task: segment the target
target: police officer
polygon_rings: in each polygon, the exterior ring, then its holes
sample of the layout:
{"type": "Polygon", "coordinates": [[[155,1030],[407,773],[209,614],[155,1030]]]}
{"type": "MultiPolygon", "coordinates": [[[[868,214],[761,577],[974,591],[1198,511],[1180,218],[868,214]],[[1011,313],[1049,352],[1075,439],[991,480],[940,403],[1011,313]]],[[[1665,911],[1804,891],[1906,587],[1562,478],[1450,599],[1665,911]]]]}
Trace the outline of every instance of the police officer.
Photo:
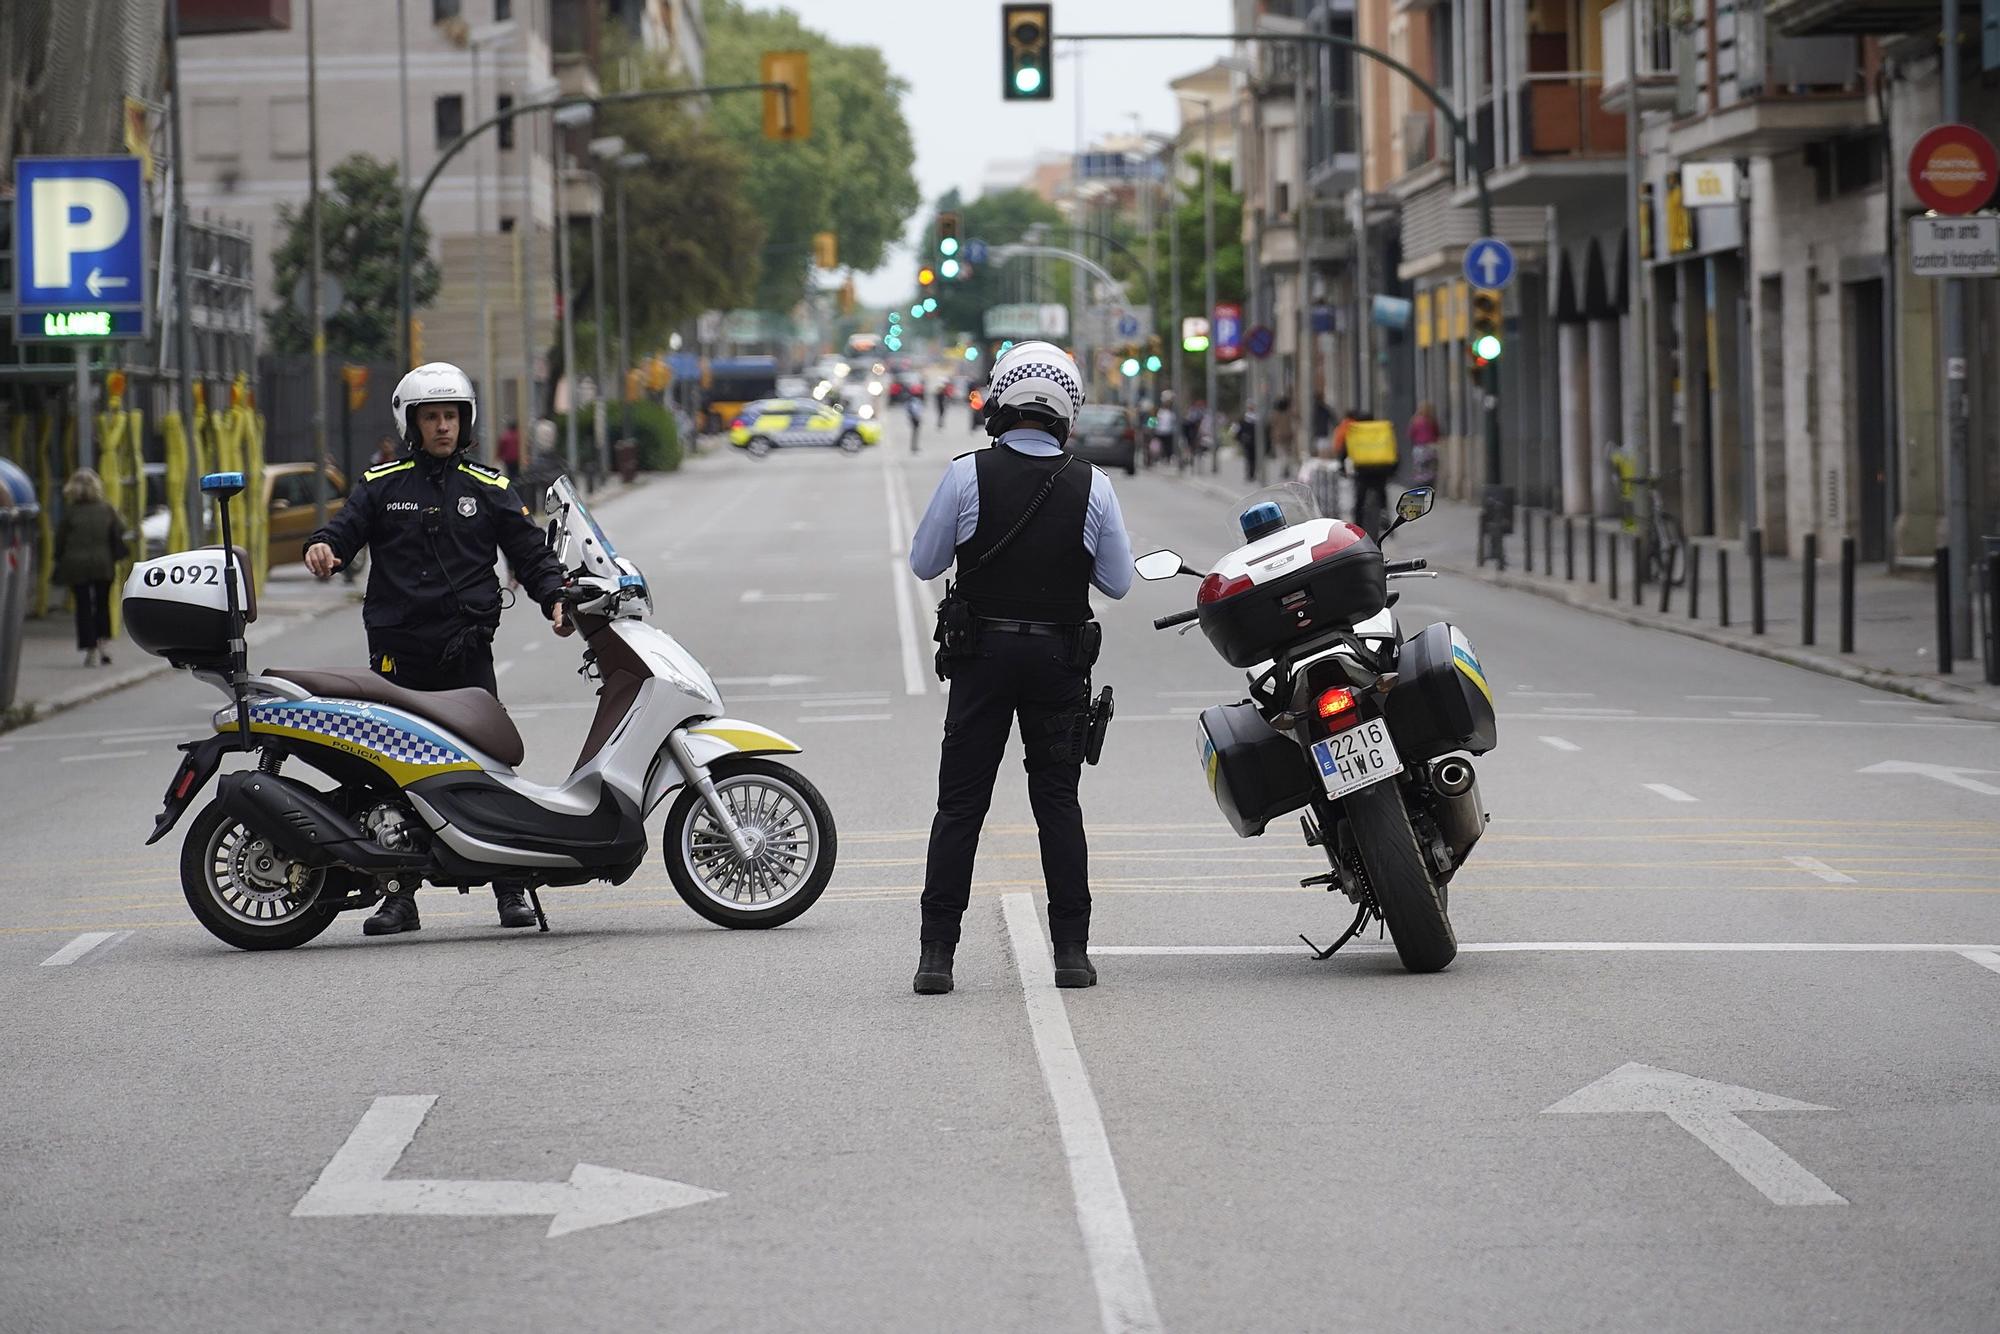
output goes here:
{"type": "MultiPolygon", "coordinates": [[[[325,579],[369,546],[373,554],[363,608],[371,669],[398,685],[419,691],[475,687],[498,694],[491,644],[502,613],[495,557],[503,551],[511,569],[560,634],[571,633],[560,602],[564,573],[505,475],[466,460],[477,421],[476,399],[469,378],[454,365],[435,361],[418,367],[401,379],[390,402],[407,453],[365,471],[340,510],[306,543],[305,562],[312,575],[325,579]]],[[[420,930],[413,889],[385,896],[381,908],[363,924],[366,935],[420,930]]],[[[537,922],[522,886],[495,885],[500,926],[525,927],[537,922]]]]}
{"type": "Polygon", "coordinates": [[[959,577],[940,614],[940,668],[951,680],[940,768],[938,808],[928,845],[916,993],[949,993],[961,917],[968,904],[976,849],[1000,761],[1016,716],[1020,719],[1030,799],[1040,836],[1057,986],[1088,987],[1097,979],[1087,953],[1090,913],[1086,846],[1078,789],[1090,712],[1090,671],[1101,637],[1088,599],[1091,585],[1113,598],[1123,598],[1134,577],[1130,545],[1117,499],[1105,474],[1065,453],[1065,446],[1085,393],[1073,358],[1053,344],[1037,341],[1013,346],[994,363],[984,405],[985,426],[997,445],[955,458],[914,534],[909,564],[919,578],[933,579],[957,562],[959,577]]]}

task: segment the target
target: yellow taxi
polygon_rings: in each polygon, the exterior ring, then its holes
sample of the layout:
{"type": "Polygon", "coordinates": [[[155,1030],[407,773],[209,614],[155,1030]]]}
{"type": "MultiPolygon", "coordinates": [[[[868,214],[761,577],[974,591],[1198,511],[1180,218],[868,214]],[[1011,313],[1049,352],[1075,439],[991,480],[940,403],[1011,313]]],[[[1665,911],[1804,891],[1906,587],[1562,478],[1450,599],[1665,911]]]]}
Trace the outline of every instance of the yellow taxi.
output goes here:
{"type": "Polygon", "coordinates": [[[752,457],[763,458],[774,448],[798,446],[835,446],[852,456],[865,446],[879,444],[882,432],[878,423],[866,420],[837,404],[802,398],[798,399],[766,399],[749,403],[730,423],[729,438],[732,445],[746,450],[752,457]]]}

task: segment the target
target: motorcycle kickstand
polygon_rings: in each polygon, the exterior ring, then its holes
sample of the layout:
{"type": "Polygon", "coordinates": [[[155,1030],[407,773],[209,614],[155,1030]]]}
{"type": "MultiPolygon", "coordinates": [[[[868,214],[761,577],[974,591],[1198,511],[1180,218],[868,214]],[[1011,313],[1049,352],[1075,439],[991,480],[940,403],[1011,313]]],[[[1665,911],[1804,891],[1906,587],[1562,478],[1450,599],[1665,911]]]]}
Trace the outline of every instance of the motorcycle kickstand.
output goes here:
{"type": "Polygon", "coordinates": [[[1299,938],[1312,950],[1317,961],[1323,961],[1333,956],[1363,928],[1370,913],[1369,905],[1365,902],[1359,908],[1355,919],[1348,929],[1330,946],[1323,950],[1301,933],[1299,938]]]}
{"type": "Polygon", "coordinates": [[[540,901],[536,887],[531,884],[526,887],[526,891],[537,919],[540,933],[548,933],[550,929],[540,901]]]}

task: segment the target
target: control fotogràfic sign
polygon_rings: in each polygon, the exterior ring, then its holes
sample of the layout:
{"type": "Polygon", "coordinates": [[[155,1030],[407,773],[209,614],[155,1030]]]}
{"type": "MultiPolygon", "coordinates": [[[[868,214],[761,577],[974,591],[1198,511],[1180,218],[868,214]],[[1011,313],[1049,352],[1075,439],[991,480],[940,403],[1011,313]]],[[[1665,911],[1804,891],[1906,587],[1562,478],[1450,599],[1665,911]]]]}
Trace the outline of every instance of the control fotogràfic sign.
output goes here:
{"type": "Polygon", "coordinates": [[[1926,131],[1911,148],[1907,171],[1912,190],[1926,207],[1938,213],[1957,215],[1972,213],[1985,206],[2000,183],[2000,161],[1991,142],[1979,130],[1964,124],[1943,124],[1926,131]]]}
{"type": "Polygon", "coordinates": [[[149,332],[147,235],[149,218],[144,189],[144,163],[137,156],[68,157],[24,157],[16,159],[14,215],[16,319],[14,333],[20,341],[60,341],[144,338],[149,332]]]}
{"type": "Polygon", "coordinates": [[[1974,217],[1915,217],[1910,219],[1910,268],[1913,275],[1928,277],[2000,277],[2000,216],[1989,215],[1974,217]]]}

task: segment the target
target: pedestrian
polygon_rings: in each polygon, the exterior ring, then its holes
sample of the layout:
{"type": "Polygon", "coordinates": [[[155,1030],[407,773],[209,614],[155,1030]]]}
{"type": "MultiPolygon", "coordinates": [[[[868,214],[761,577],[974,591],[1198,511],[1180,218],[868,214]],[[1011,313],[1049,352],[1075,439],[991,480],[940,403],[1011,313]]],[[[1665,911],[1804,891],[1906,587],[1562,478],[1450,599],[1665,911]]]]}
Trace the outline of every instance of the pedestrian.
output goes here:
{"type": "Polygon", "coordinates": [[[402,445],[399,437],[393,433],[386,432],[379,438],[369,466],[374,467],[396,461],[402,453],[402,445]]]}
{"type": "Polygon", "coordinates": [[[1344,457],[1354,482],[1353,522],[1371,532],[1381,532],[1387,507],[1387,486],[1398,465],[1398,452],[1393,423],[1388,420],[1363,418],[1351,411],[1336,430],[1336,451],[1344,457]]]}
{"type": "MultiPolygon", "coordinates": [[[[405,456],[366,470],[339,511],[307,540],[304,563],[315,577],[325,579],[369,547],[372,556],[363,610],[371,670],[396,685],[420,691],[480,688],[498,696],[491,644],[503,610],[495,565],[501,552],[559,635],[571,633],[561,600],[565,576],[512,484],[498,472],[467,461],[477,423],[477,401],[471,382],[457,366],[435,361],[412,369],[397,385],[390,404],[407,446],[405,456]]],[[[412,889],[388,894],[362,928],[370,936],[421,929],[412,889]]],[[[501,926],[522,928],[537,922],[522,884],[494,883],[501,926]]]]}
{"type": "Polygon", "coordinates": [[[498,439],[495,456],[499,469],[510,479],[518,478],[520,470],[520,433],[517,422],[510,418],[498,439]]]}
{"type": "Polygon", "coordinates": [[[904,400],[905,411],[910,428],[910,447],[912,455],[919,452],[919,442],[923,413],[923,401],[920,393],[907,394],[904,400]]]}
{"type": "Polygon", "coordinates": [[[1179,459],[1179,470],[1184,473],[1199,462],[1203,429],[1206,424],[1208,409],[1205,398],[1196,398],[1180,427],[1185,444],[1179,459]]]}
{"type": "Polygon", "coordinates": [[[1235,436],[1244,456],[1246,481],[1254,485],[1259,477],[1258,438],[1258,414],[1253,403],[1246,402],[1235,428],[1235,436]]]}
{"type": "Polygon", "coordinates": [[[1084,396],[1082,376],[1070,355],[1048,342],[1030,341],[1011,347],[992,366],[986,429],[996,444],[955,458],[912,537],[910,566],[919,579],[933,579],[957,563],[958,578],[939,607],[938,670],[950,682],[939,775],[938,806],[928,845],[915,992],[934,995],[951,991],[954,954],[970,895],[976,849],[999,765],[1017,716],[1024,745],[1029,797],[1040,839],[1057,987],[1088,987],[1097,981],[1087,950],[1091,910],[1087,846],[1077,789],[1096,720],[1090,697],[1090,673],[1103,637],[1090,608],[1091,586],[1114,599],[1125,597],[1134,575],[1130,543],[1109,477],[1065,452],[1084,396]]]}
{"type": "Polygon", "coordinates": [[[1178,437],[1178,419],[1173,407],[1172,393],[1168,391],[1161,395],[1161,406],[1153,420],[1152,452],[1156,463],[1170,463],[1175,458],[1175,444],[1178,437]]]}
{"type": "Polygon", "coordinates": [[[1270,450],[1281,461],[1281,471],[1289,475],[1295,470],[1297,433],[1292,401],[1288,395],[1281,395],[1273,402],[1269,436],[1270,450]]]}
{"type": "Polygon", "coordinates": [[[1331,409],[1322,394],[1316,393],[1312,404],[1311,415],[1311,449],[1314,457],[1323,458],[1333,457],[1329,447],[1335,420],[1331,409]]]}
{"type": "Polygon", "coordinates": [[[110,589],[118,563],[129,555],[121,518],[105,499],[101,477],[88,467],[76,469],[63,488],[64,507],[55,536],[52,581],[70,588],[78,649],[84,654],[82,666],[111,665],[110,589]]]}
{"type": "Polygon", "coordinates": [[[946,415],[948,404],[950,400],[950,386],[948,381],[941,380],[936,387],[934,395],[937,418],[937,428],[941,433],[946,423],[946,415]]]}
{"type": "Polygon", "coordinates": [[[1412,484],[1418,486],[1435,486],[1438,469],[1438,454],[1437,445],[1441,435],[1433,404],[1427,401],[1420,404],[1410,421],[1407,432],[1412,448],[1412,484]]]}

